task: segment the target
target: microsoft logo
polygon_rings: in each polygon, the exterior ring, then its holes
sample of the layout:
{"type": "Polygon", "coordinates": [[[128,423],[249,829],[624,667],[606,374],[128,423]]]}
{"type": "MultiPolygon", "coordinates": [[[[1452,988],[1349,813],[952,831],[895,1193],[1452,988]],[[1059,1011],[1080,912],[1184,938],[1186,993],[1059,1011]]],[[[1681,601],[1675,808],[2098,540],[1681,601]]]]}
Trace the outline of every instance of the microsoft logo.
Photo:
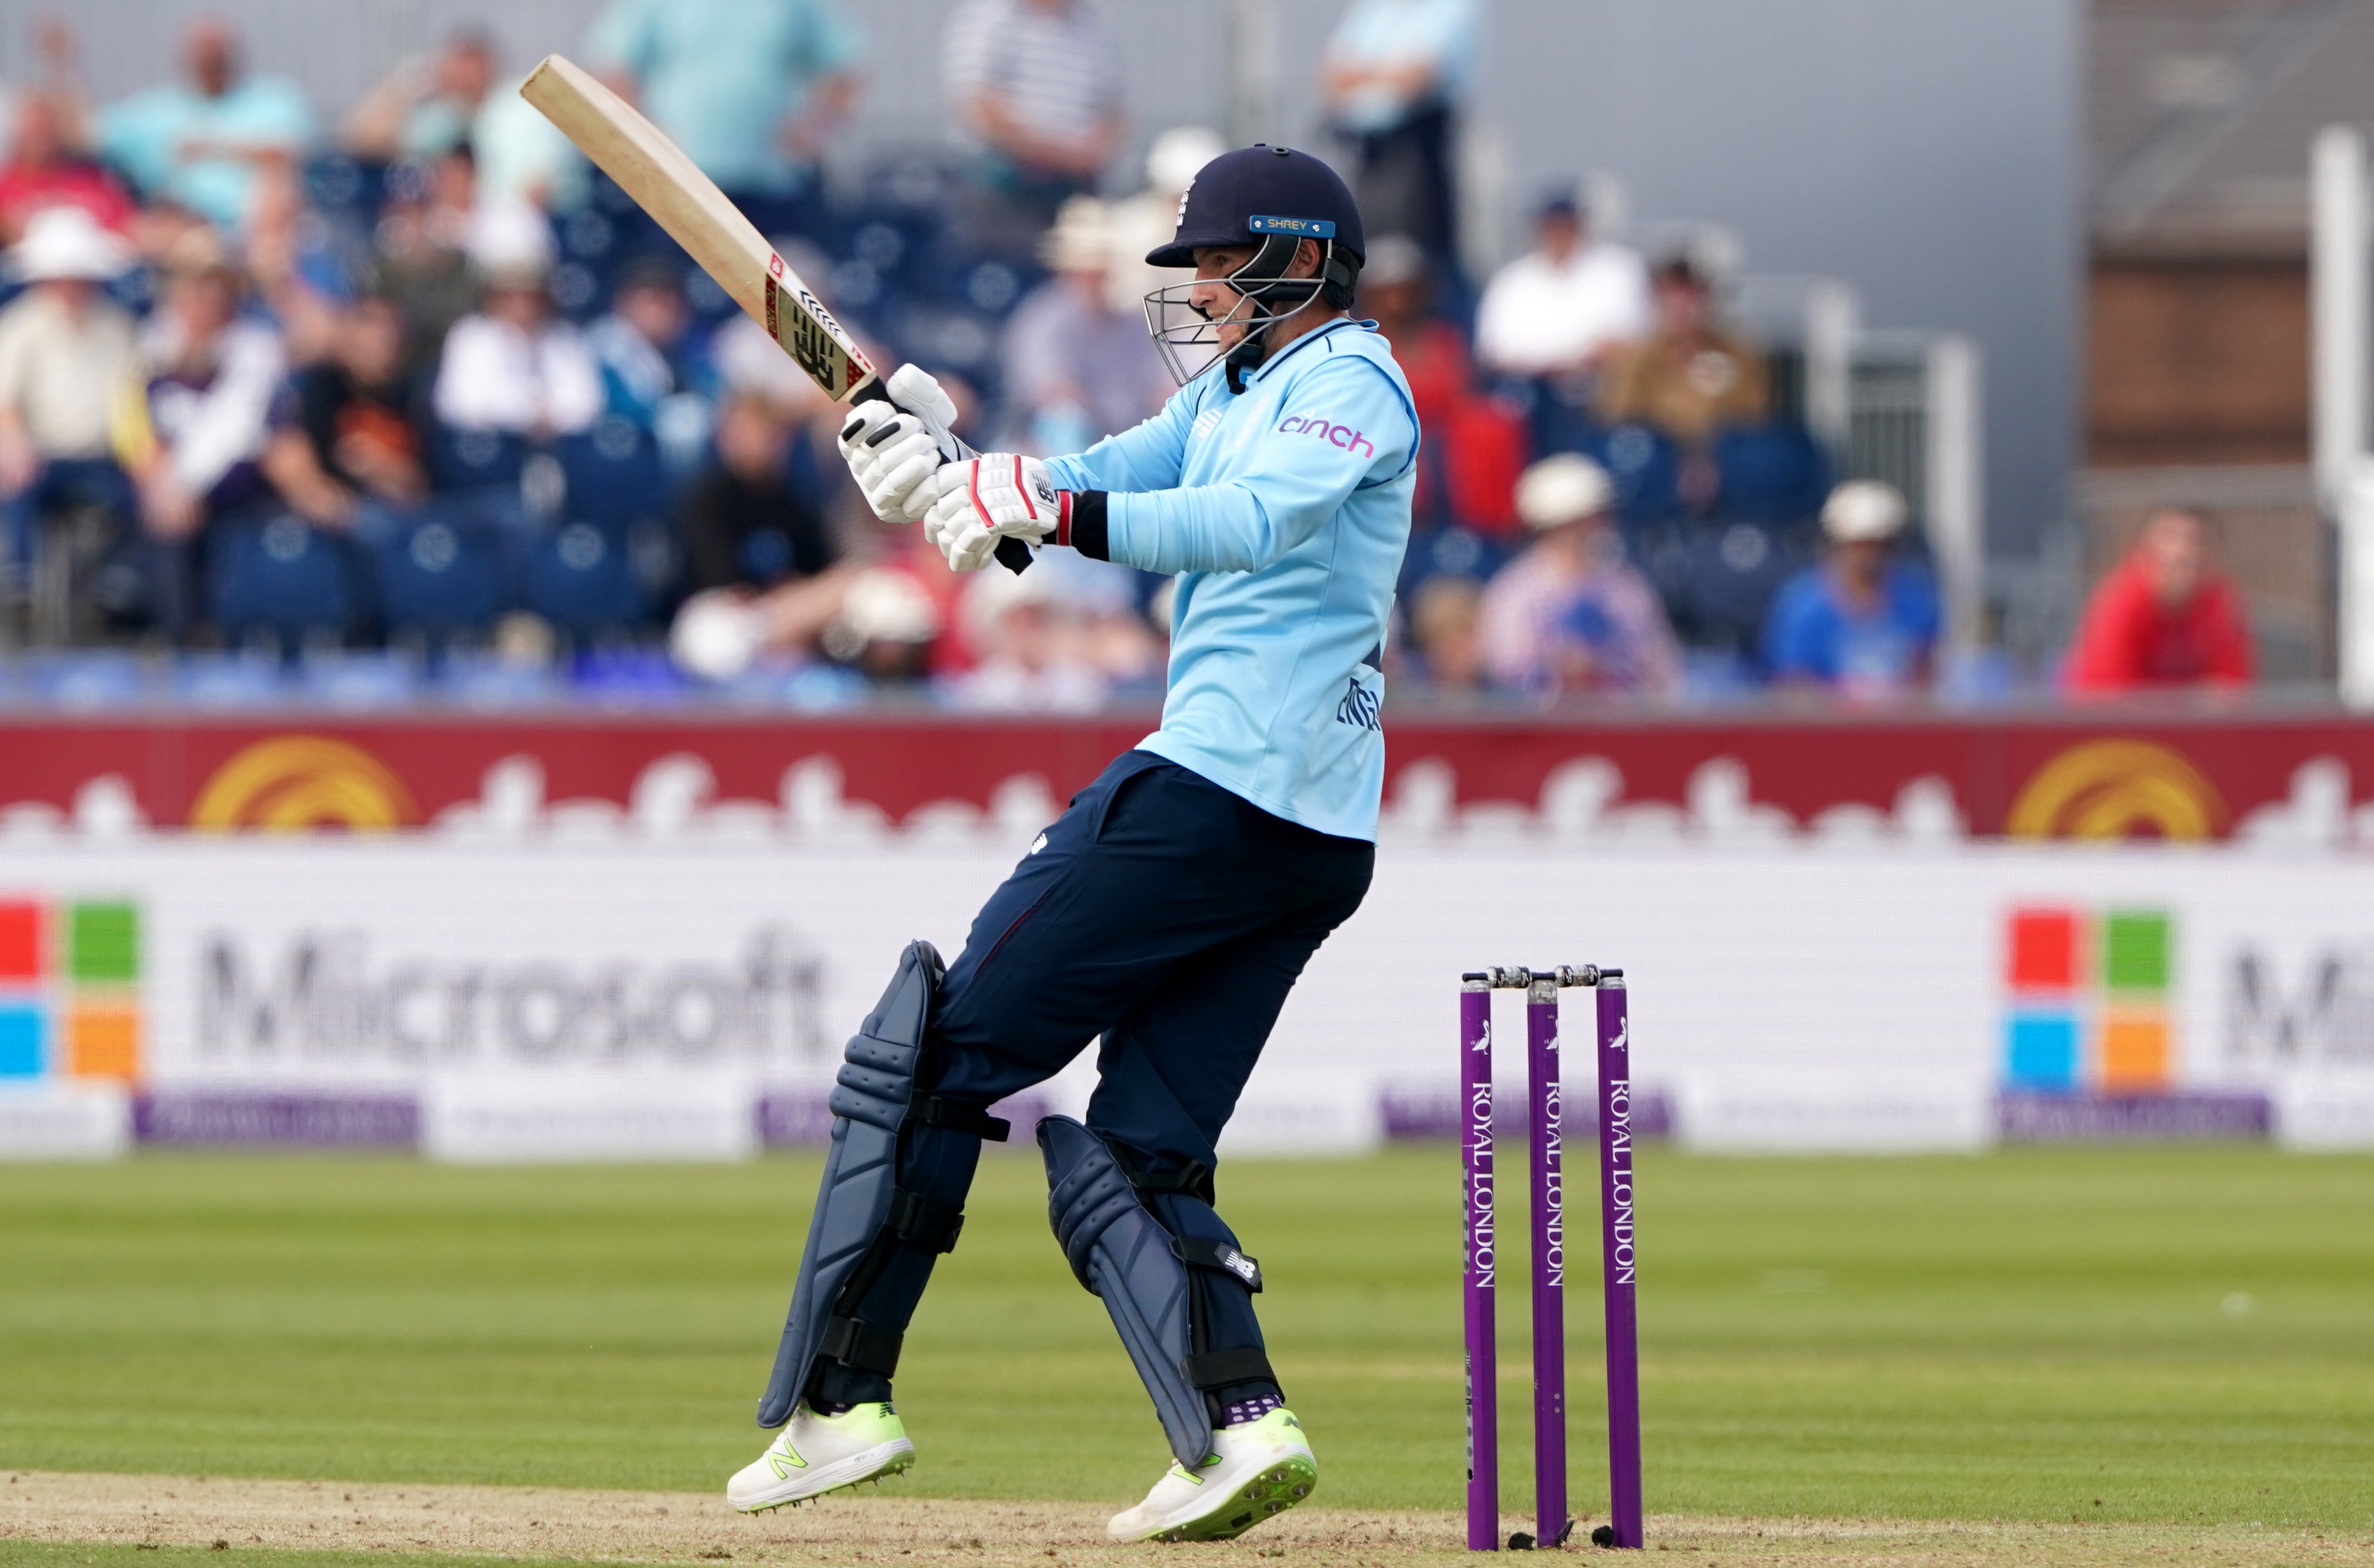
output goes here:
{"type": "Polygon", "coordinates": [[[2003,1078],[2009,1089],[2051,1091],[2154,1092],[2170,1088],[2173,1076],[2173,1033],[2170,1001],[2173,974],[2173,923],[2167,911],[2126,908],[2096,912],[2066,907],[2022,907],[2010,912],[2006,935],[2008,1008],[2005,1020],[2003,1078]]]}
{"type": "Polygon", "coordinates": [[[135,1081],[140,1070],[141,1019],[138,993],[141,964],[141,923],[137,905],[127,901],[85,900],[57,902],[0,896],[0,1085],[46,1078],[73,1078],[135,1081]]]}

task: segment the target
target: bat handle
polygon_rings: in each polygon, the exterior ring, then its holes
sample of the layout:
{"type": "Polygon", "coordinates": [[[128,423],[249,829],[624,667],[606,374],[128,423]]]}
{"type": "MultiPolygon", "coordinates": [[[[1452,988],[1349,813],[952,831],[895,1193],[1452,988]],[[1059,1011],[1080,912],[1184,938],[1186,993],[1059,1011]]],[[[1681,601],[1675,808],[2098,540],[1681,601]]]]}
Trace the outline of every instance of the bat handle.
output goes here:
{"type": "MultiPolygon", "coordinates": [[[[908,409],[892,398],[884,382],[877,377],[853,394],[852,402],[878,399],[890,402],[917,418],[938,443],[945,462],[965,462],[980,455],[977,450],[929,415],[919,410],[908,409]]],[[[1029,548],[1021,538],[1003,537],[994,549],[995,560],[1017,575],[1029,569],[1033,560],[1029,548]]]]}

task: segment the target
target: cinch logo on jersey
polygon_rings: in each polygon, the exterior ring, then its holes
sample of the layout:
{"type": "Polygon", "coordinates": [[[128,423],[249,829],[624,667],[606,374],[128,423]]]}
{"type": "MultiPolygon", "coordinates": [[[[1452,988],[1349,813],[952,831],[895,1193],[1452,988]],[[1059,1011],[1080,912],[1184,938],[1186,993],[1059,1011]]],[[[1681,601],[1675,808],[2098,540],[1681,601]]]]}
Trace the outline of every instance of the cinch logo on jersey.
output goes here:
{"type": "Polygon", "coordinates": [[[0,1083],[65,1077],[134,1082],[139,1077],[141,926],[138,906],[127,902],[106,900],[55,902],[0,895],[0,1083]]]}
{"type": "Polygon", "coordinates": [[[1344,450],[1374,457],[1374,449],[1361,432],[1345,425],[1333,423],[1325,417],[1287,416],[1277,427],[1278,433],[1315,435],[1344,450]]]}
{"type": "Polygon", "coordinates": [[[2133,1093],[2166,1090],[2173,1080],[2173,1033],[2170,1002],[2173,969],[2173,925],[2166,910],[2122,908],[2096,911],[2065,907],[2030,906],[2011,910],[2005,925],[2007,993],[2002,1074],[2006,1087],[2031,1091],[2133,1093]]]}

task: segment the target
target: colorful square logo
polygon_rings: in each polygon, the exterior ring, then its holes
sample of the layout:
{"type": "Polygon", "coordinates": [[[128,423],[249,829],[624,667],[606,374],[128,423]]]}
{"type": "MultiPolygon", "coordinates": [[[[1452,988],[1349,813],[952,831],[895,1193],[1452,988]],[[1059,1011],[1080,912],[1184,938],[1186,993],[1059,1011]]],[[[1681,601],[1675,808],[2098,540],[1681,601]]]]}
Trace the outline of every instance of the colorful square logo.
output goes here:
{"type": "Polygon", "coordinates": [[[102,899],[47,901],[18,895],[0,895],[0,1083],[60,1077],[135,1082],[140,1077],[143,1022],[139,996],[144,939],[139,907],[129,901],[102,899]]]}
{"type": "Polygon", "coordinates": [[[2130,1094],[2165,1091],[2174,1081],[2175,1058],[2171,1000],[2175,973],[2173,921],[2166,911],[2121,907],[2098,911],[2068,906],[2027,906],[2010,911],[2004,937],[2006,1004],[2004,1029],[2003,1078],[2006,1088],[2033,1092],[2130,1094]]]}

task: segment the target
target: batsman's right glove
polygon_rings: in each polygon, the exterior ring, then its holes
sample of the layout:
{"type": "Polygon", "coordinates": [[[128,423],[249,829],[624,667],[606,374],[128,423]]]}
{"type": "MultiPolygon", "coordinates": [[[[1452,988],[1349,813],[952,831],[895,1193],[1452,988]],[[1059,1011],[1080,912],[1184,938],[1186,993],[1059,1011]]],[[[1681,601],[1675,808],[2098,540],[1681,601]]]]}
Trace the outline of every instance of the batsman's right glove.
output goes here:
{"type": "Polygon", "coordinates": [[[839,447],[869,506],[886,523],[911,523],[922,521],[935,496],[930,478],[957,450],[949,430],[958,413],[952,400],[929,374],[911,365],[900,367],[886,384],[888,399],[870,399],[852,407],[839,432],[839,447]]]}

